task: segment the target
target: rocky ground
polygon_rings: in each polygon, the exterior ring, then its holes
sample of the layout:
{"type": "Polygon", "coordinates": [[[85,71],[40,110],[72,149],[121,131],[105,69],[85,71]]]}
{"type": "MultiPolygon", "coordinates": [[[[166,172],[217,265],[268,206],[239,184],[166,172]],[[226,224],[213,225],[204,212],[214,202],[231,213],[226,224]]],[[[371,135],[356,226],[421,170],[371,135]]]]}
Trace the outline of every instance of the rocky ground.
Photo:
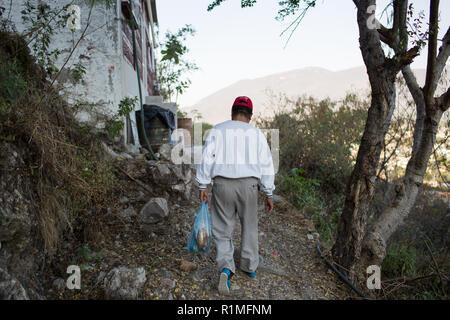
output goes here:
{"type": "MultiPolygon", "coordinates": [[[[44,272],[52,274],[45,283],[48,299],[341,299],[346,298],[348,292],[327,267],[316,251],[315,246],[318,236],[311,221],[280,197],[275,198],[275,209],[269,216],[264,211],[261,195],[259,208],[260,220],[259,226],[260,256],[261,261],[256,279],[251,279],[239,270],[232,280],[232,291],[230,296],[220,296],[217,290],[218,274],[216,268],[214,246],[210,253],[193,253],[185,249],[195,216],[200,206],[196,189],[193,185],[193,171],[191,166],[176,166],[172,164],[148,161],[142,158],[138,159],[117,160],[122,176],[122,190],[117,195],[117,202],[105,210],[101,220],[105,223],[98,233],[98,240],[84,243],[64,242],[56,260],[44,272]],[[70,290],[66,288],[67,266],[71,264],[81,266],[81,290],[70,290]]],[[[237,265],[241,226],[237,225],[234,238],[236,251],[235,257],[237,265]]]]}

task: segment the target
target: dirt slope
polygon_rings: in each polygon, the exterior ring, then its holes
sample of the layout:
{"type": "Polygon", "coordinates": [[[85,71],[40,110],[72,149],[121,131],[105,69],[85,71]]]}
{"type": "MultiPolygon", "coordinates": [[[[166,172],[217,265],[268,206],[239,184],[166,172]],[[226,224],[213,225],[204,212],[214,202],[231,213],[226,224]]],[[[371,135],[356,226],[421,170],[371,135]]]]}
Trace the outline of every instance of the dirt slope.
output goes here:
{"type": "MultiPolygon", "coordinates": [[[[138,299],[328,299],[345,298],[345,292],[334,274],[329,271],[317,253],[315,247],[315,240],[308,239],[307,234],[311,235],[315,232],[313,224],[291,205],[280,198],[276,203],[274,212],[268,215],[263,212],[262,196],[259,209],[260,217],[260,253],[262,260],[256,279],[251,279],[238,270],[232,280],[232,294],[228,297],[222,296],[217,292],[218,274],[216,268],[214,247],[209,254],[188,252],[185,248],[199,202],[195,199],[196,191],[192,192],[193,200],[181,200],[169,193],[169,214],[167,220],[144,231],[140,229],[136,218],[128,222],[114,214],[131,207],[138,212],[149,197],[162,192],[164,188],[152,194],[124,175],[123,183],[126,188],[122,194],[118,194],[116,207],[110,209],[106,222],[109,230],[104,239],[82,254],[71,246],[60,252],[59,260],[62,267],[71,261],[82,265],[82,290],[55,290],[51,280],[46,284],[49,291],[48,298],[79,299],[104,299],[103,278],[112,268],[120,265],[145,267],[147,279],[142,289],[138,299]],[[182,260],[195,263],[197,267],[194,271],[182,271],[179,266],[182,260]]],[[[235,257],[238,269],[238,258],[240,227],[238,223],[235,232],[235,257]]]]}

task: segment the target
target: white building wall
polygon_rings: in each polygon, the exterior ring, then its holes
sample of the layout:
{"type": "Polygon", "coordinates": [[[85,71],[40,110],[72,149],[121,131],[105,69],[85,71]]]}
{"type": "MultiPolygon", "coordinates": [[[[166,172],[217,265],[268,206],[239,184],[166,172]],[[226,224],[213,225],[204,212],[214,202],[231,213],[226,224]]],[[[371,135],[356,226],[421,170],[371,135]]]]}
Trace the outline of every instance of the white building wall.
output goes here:
{"type": "MultiPolygon", "coordinates": [[[[105,115],[111,116],[117,113],[119,102],[126,96],[139,96],[136,72],[131,65],[123,56],[122,49],[121,11],[120,0],[115,5],[107,9],[104,5],[96,5],[92,11],[90,25],[83,40],[78,45],[58,80],[63,89],[61,93],[65,95],[68,102],[74,105],[80,102],[86,102],[91,104],[80,109],[77,114],[78,120],[94,123],[100,128],[104,125],[105,115]],[[74,84],[70,72],[72,65],[81,61],[86,69],[86,74],[82,83],[74,84]]],[[[89,8],[85,1],[81,0],[73,2],[81,8],[81,29],[72,32],[67,28],[56,30],[49,49],[59,48],[62,52],[56,64],[58,68],[62,67],[75,44],[82,34],[88,20],[89,8]]],[[[18,32],[23,32],[25,28],[21,16],[25,0],[15,0],[12,6],[11,17],[18,32]]],[[[144,73],[141,83],[143,99],[147,96],[147,84],[145,71],[146,67],[146,60],[143,56],[144,69],[139,71],[144,73]]],[[[140,146],[139,142],[134,111],[130,115],[136,147],[140,146]]],[[[52,7],[60,8],[71,1],[69,0],[45,0],[52,7]]],[[[143,52],[145,49],[145,36],[141,37],[143,52]]],[[[149,28],[141,23],[141,28],[149,28]]],[[[40,0],[36,0],[31,2],[37,4],[40,0]]],[[[6,0],[0,0],[1,4],[6,0]]],[[[136,109],[141,107],[137,104],[136,109]]],[[[5,7],[9,8],[9,4],[5,7]]]]}

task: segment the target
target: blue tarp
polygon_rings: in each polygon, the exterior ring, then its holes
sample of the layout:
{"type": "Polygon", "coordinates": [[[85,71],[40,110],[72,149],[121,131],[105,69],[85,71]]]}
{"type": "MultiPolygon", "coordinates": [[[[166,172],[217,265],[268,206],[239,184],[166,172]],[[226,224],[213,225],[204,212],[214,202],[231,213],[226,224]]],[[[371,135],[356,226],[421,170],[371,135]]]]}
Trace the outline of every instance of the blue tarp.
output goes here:
{"type": "MultiPolygon", "coordinates": [[[[175,121],[175,116],[173,112],[168,109],[166,109],[156,105],[149,105],[143,104],[144,112],[145,122],[150,121],[156,116],[171,129],[174,130],[176,126],[175,121]]],[[[140,117],[140,110],[136,112],[136,117],[140,117]]]]}

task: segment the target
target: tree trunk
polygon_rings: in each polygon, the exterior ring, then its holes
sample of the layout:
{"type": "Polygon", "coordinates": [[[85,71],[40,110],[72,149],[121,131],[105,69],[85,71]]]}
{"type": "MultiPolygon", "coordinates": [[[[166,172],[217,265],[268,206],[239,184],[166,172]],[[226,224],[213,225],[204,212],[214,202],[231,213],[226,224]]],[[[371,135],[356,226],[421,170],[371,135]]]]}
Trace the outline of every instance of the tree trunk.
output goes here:
{"type": "Polygon", "coordinates": [[[386,242],[408,214],[413,206],[427,169],[428,162],[432,153],[440,120],[450,104],[450,89],[439,98],[434,97],[437,85],[450,54],[450,27],[443,40],[443,44],[438,56],[437,52],[439,5],[439,0],[430,0],[430,12],[427,75],[424,89],[420,88],[409,66],[413,59],[418,53],[418,46],[407,51],[408,37],[406,26],[407,0],[394,0],[394,21],[394,26],[391,30],[381,27],[380,32],[367,28],[367,9],[377,2],[368,0],[354,0],[358,10],[358,22],[360,33],[361,50],[368,72],[372,90],[372,101],[368,116],[365,130],[358,153],[357,161],[349,182],[336,242],[333,248],[333,255],[344,271],[349,274],[351,279],[358,278],[360,274],[367,266],[374,264],[380,265],[385,256],[386,242]],[[395,105],[395,78],[401,68],[405,79],[416,105],[417,111],[412,152],[404,177],[395,187],[395,195],[389,207],[371,227],[366,236],[364,232],[369,203],[373,196],[375,176],[384,137],[388,128],[395,105]],[[381,49],[380,39],[396,51],[396,56],[392,59],[386,59],[381,49]]]}
{"type": "Polygon", "coordinates": [[[357,16],[360,34],[360,46],[367,70],[372,90],[372,98],[365,129],[358,152],[356,163],[347,186],[345,202],[337,234],[337,240],[332,250],[334,259],[338,262],[344,272],[349,273],[353,277],[353,267],[360,257],[361,247],[365,232],[365,224],[368,213],[369,204],[373,196],[377,169],[385,135],[389,126],[395,106],[396,87],[395,89],[396,76],[399,71],[396,65],[386,59],[381,46],[380,37],[377,30],[368,28],[367,23],[369,16],[367,12],[368,7],[375,4],[375,0],[354,1],[358,9],[357,16]]]}
{"type": "Polygon", "coordinates": [[[407,216],[415,202],[419,189],[422,184],[424,176],[426,172],[429,159],[432,153],[435,140],[440,120],[443,114],[442,110],[437,108],[432,108],[436,111],[432,115],[427,115],[419,127],[416,123],[416,130],[421,127],[423,128],[417,150],[413,150],[413,154],[408,163],[404,177],[395,187],[395,196],[390,206],[384,211],[376,222],[371,227],[362,245],[361,260],[359,263],[363,266],[376,265],[381,265],[386,253],[386,242],[407,216]]]}
{"type": "MultiPolygon", "coordinates": [[[[443,39],[443,44],[437,56],[438,19],[439,15],[439,0],[430,0],[430,29],[427,70],[425,85],[423,89],[419,87],[416,79],[409,66],[403,67],[403,75],[416,105],[416,119],[411,157],[408,163],[404,177],[395,187],[395,195],[389,207],[382,213],[380,217],[371,227],[363,243],[360,264],[367,266],[373,264],[381,265],[386,253],[386,243],[390,237],[407,216],[415,202],[419,189],[423,182],[423,178],[426,172],[429,160],[433,150],[440,121],[444,113],[449,107],[449,88],[440,98],[434,98],[438,83],[450,54],[450,27],[443,39]]],[[[407,38],[405,34],[403,42],[407,43],[407,38]]]]}

